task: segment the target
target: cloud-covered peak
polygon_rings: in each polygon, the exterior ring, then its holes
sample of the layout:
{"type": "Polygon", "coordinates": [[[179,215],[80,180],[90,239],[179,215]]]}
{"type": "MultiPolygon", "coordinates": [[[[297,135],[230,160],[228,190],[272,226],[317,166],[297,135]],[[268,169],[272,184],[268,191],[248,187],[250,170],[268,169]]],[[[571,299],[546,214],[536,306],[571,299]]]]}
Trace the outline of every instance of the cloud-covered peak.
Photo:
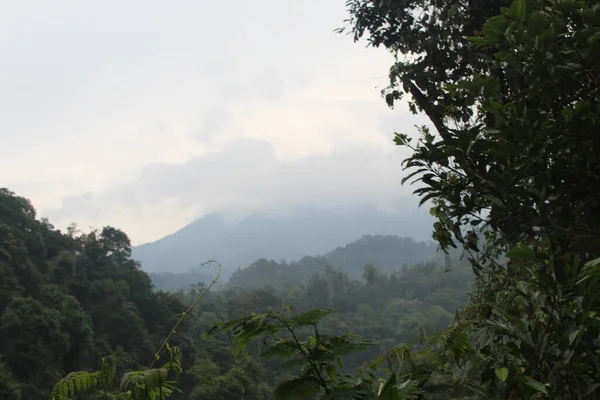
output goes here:
{"type": "Polygon", "coordinates": [[[287,2],[260,0],[251,4],[240,0],[206,3],[189,0],[173,3],[135,0],[126,2],[108,1],[100,2],[61,2],[50,6],[44,1],[5,3],[0,14],[0,175],[1,184],[31,199],[40,211],[61,226],[76,220],[83,228],[109,224],[124,228],[137,243],[163,236],[201,215],[215,211],[243,214],[252,210],[280,209],[299,204],[334,207],[366,201],[387,208],[390,199],[408,194],[399,186],[402,154],[391,143],[393,130],[412,131],[411,126],[421,120],[402,110],[387,110],[378,90],[386,84],[389,65],[394,61],[387,52],[355,45],[349,37],[333,34],[346,17],[344,2],[315,1],[287,2]]]}

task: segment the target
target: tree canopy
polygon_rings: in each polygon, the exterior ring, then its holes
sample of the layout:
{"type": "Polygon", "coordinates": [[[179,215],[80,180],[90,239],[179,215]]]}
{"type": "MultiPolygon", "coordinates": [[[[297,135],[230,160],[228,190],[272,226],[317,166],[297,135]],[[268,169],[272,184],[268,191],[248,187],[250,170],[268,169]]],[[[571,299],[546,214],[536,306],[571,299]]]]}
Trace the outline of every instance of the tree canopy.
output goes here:
{"type": "MultiPolygon", "coordinates": [[[[258,343],[247,343],[247,352],[235,353],[235,336],[228,332],[208,334],[215,325],[256,313],[282,316],[282,323],[292,314],[330,308],[337,311],[318,323],[318,329],[333,346],[356,340],[372,344],[364,352],[342,355],[343,373],[355,372],[363,363],[418,335],[421,329],[432,332],[447,326],[452,320],[455,311],[466,304],[466,293],[473,277],[468,266],[454,257],[450,260],[439,258],[410,265],[403,261],[430,248],[407,239],[381,236],[365,237],[333,252],[337,267],[331,266],[327,257],[305,257],[298,263],[258,260],[241,271],[217,290],[208,291],[211,282],[197,282],[177,292],[167,293],[155,290],[149,277],[130,256],[130,241],[122,231],[109,227],[83,234],[73,226],[63,234],[44,219],[38,220],[30,201],[4,189],[0,198],[1,263],[0,286],[1,305],[0,314],[0,396],[12,399],[45,399],[104,398],[103,391],[113,398],[139,399],[160,388],[173,399],[266,399],[300,371],[296,363],[262,355],[266,348],[258,343]],[[368,260],[373,261],[359,270],[358,265],[368,260]],[[453,271],[442,275],[444,267],[453,271]],[[353,335],[362,335],[365,339],[354,339],[353,335]]],[[[305,331],[299,330],[299,340],[311,342],[305,331]]]]}
{"type": "Polygon", "coordinates": [[[600,166],[598,162],[599,72],[600,4],[596,1],[572,1],[452,2],[358,1],[348,1],[350,16],[348,22],[356,40],[365,35],[373,46],[384,46],[399,57],[390,74],[390,85],[384,93],[389,105],[408,92],[412,111],[424,111],[434,128],[422,127],[420,139],[414,144],[406,134],[396,133],[395,143],[412,148],[412,156],[405,161],[406,179],[418,184],[415,194],[434,203],[431,211],[438,219],[434,226],[434,237],[444,250],[459,243],[466,249],[478,278],[471,305],[461,318],[471,335],[479,361],[466,365],[468,352],[453,359],[472,383],[477,381],[478,393],[496,398],[524,398],[535,394],[558,398],[597,397],[598,355],[588,347],[598,339],[597,296],[585,282],[596,282],[599,232],[597,184],[600,166]],[[507,256],[508,263],[498,256],[507,256]]]}

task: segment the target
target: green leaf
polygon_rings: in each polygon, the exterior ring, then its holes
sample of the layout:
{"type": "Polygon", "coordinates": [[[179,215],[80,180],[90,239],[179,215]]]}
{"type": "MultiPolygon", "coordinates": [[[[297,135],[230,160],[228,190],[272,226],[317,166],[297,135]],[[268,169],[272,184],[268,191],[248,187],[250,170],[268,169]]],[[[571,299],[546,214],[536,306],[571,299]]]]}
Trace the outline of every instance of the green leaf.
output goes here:
{"type": "Polygon", "coordinates": [[[402,146],[406,146],[410,145],[410,140],[407,134],[399,133],[395,133],[394,141],[396,145],[402,146]]]}
{"type": "Polygon", "coordinates": [[[519,0],[514,2],[512,7],[511,8],[512,13],[513,11],[513,16],[519,21],[524,21],[526,17],[526,4],[524,0],[519,0]]]}
{"type": "Polygon", "coordinates": [[[422,197],[419,203],[419,207],[421,206],[431,199],[437,197],[439,197],[439,194],[435,192],[434,192],[427,194],[428,195],[422,197]]]}
{"type": "Polygon", "coordinates": [[[579,279],[577,283],[580,284],[585,281],[591,279],[595,279],[600,278],[600,258],[599,258],[586,262],[580,274],[579,279]]]}
{"type": "Polygon", "coordinates": [[[517,286],[521,293],[526,295],[529,294],[528,288],[528,284],[524,281],[519,281],[517,284],[517,286]]]}
{"type": "Polygon", "coordinates": [[[327,335],[325,336],[321,336],[321,344],[325,346],[330,355],[337,356],[343,356],[363,351],[369,347],[374,345],[375,342],[367,340],[360,340],[358,336],[352,335],[331,336],[327,335]]]}
{"type": "Polygon", "coordinates": [[[573,332],[569,335],[569,345],[572,345],[575,340],[581,331],[582,330],[577,330],[573,332]]]}
{"type": "Polygon", "coordinates": [[[298,354],[301,350],[293,340],[287,339],[281,339],[261,353],[262,356],[267,359],[277,357],[286,358],[290,358],[298,354]]]}
{"type": "Polygon", "coordinates": [[[547,22],[547,18],[545,14],[541,12],[535,12],[528,18],[528,27],[527,27],[529,34],[533,36],[537,36],[543,32],[548,26],[547,22]]]}
{"type": "Polygon", "coordinates": [[[505,209],[507,208],[505,204],[497,197],[493,195],[489,194],[484,194],[482,197],[487,199],[499,207],[505,209]]]}
{"type": "Polygon", "coordinates": [[[400,400],[398,391],[395,386],[396,386],[397,380],[396,375],[393,373],[384,386],[380,394],[376,400],[400,400]]]}
{"type": "Polygon", "coordinates": [[[533,249],[529,247],[524,245],[519,246],[515,247],[510,250],[506,253],[506,257],[512,260],[519,260],[530,261],[536,259],[536,254],[533,249]]]}
{"type": "Polygon", "coordinates": [[[319,392],[319,382],[317,378],[309,376],[305,376],[292,379],[282,383],[276,387],[273,393],[274,399],[289,400],[303,400],[312,396],[319,392]]]}
{"type": "Polygon", "coordinates": [[[334,312],[334,310],[330,309],[314,309],[300,314],[293,318],[289,319],[289,324],[292,326],[311,326],[317,324],[320,320],[334,312]]]}
{"type": "Polygon", "coordinates": [[[541,393],[548,395],[547,388],[546,390],[546,385],[542,383],[527,376],[525,378],[525,384],[530,387],[541,393]]]}
{"type": "Polygon", "coordinates": [[[503,368],[497,368],[495,369],[495,373],[499,380],[503,382],[505,382],[508,377],[509,373],[508,369],[505,367],[501,367],[503,368]]]}

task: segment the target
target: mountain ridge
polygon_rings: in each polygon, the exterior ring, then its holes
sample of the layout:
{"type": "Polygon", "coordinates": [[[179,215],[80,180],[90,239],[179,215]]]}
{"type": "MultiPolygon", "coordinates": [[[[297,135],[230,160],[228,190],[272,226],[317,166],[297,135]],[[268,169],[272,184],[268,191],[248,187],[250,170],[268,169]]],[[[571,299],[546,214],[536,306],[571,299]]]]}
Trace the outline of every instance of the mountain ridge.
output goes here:
{"type": "Polygon", "coordinates": [[[323,254],[341,245],[349,243],[365,235],[393,235],[403,237],[411,237],[417,241],[423,241],[431,235],[431,217],[423,212],[410,213],[384,213],[371,206],[363,206],[341,212],[337,212],[309,209],[297,209],[289,211],[286,216],[265,214],[252,214],[236,223],[227,223],[221,214],[212,213],[198,219],[179,230],[156,241],[132,248],[132,257],[141,263],[142,269],[150,273],[167,272],[184,272],[208,259],[218,259],[224,266],[224,279],[238,268],[242,268],[261,258],[280,260],[297,260],[307,255],[323,254]]]}
{"type": "MultiPolygon", "coordinates": [[[[440,257],[436,245],[432,243],[419,242],[409,237],[401,237],[393,235],[364,235],[349,243],[338,246],[325,253],[317,255],[306,255],[296,260],[288,262],[284,260],[277,261],[263,257],[255,260],[247,265],[234,271],[228,279],[222,279],[219,286],[226,287],[234,287],[238,286],[258,288],[268,284],[277,287],[286,287],[286,283],[293,282],[297,285],[305,284],[315,273],[323,273],[329,267],[339,271],[354,279],[360,279],[367,265],[374,266],[383,273],[392,273],[400,269],[404,265],[414,265],[420,262],[428,262],[440,257]]],[[[165,272],[150,275],[158,290],[175,291],[201,282],[205,284],[213,280],[216,271],[213,266],[208,267],[196,268],[180,273],[165,272]]]]}

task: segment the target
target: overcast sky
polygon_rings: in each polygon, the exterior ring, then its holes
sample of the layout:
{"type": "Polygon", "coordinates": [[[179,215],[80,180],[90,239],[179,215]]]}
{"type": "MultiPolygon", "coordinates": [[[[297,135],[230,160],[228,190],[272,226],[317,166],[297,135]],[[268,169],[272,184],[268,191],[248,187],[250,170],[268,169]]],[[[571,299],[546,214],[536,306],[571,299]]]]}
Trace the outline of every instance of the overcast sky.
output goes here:
{"type": "Polygon", "coordinates": [[[331,207],[346,204],[370,202],[386,209],[402,204],[413,213],[418,202],[408,196],[412,188],[400,186],[400,164],[406,153],[392,145],[393,131],[414,132],[414,125],[424,123],[424,118],[412,116],[403,106],[390,111],[378,92],[387,83],[387,72],[394,59],[382,49],[368,49],[344,35],[332,33],[345,19],[345,0],[165,1],[0,0],[0,184],[32,200],[40,215],[48,217],[59,228],[76,221],[80,227],[112,225],[125,230],[135,244],[157,239],[209,212],[250,212],[296,205],[331,207]]]}

